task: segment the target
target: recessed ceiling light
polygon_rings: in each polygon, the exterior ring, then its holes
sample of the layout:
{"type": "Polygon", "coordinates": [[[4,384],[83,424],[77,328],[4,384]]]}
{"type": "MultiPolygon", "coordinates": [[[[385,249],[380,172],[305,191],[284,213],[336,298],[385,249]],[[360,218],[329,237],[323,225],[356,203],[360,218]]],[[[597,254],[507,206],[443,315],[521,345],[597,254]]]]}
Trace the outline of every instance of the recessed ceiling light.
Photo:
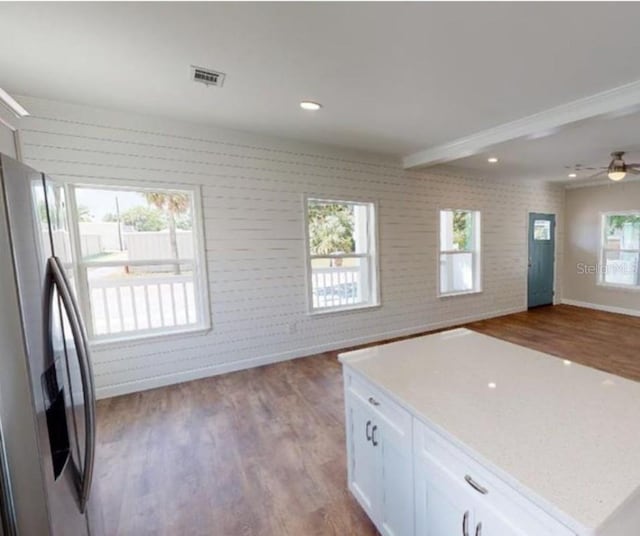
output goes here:
{"type": "Polygon", "coordinates": [[[486,160],[490,163],[496,163],[498,162],[498,158],[496,157],[490,157],[486,160]]]}
{"type": "Polygon", "coordinates": [[[300,103],[300,107],[305,110],[312,111],[316,111],[323,107],[322,106],[321,104],[313,101],[301,101],[300,103]]]}
{"type": "Polygon", "coordinates": [[[571,173],[567,176],[570,178],[576,178],[577,176],[577,174],[575,173],[571,173]]]}
{"type": "Polygon", "coordinates": [[[488,382],[488,387],[491,389],[495,389],[497,386],[498,385],[494,382],[490,382],[489,384],[488,382]]]}

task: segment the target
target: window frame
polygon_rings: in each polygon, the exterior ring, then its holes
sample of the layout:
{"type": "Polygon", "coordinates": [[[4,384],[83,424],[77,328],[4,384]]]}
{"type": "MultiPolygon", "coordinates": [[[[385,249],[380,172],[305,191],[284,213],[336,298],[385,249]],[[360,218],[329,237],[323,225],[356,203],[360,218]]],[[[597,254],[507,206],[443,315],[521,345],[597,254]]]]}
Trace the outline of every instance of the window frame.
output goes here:
{"type": "Polygon", "coordinates": [[[640,249],[623,249],[614,250],[605,248],[606,240],[606,224],[608,216],[640,216],[640,209],[636,210],[625,210],[600,212],[600,239],[598,256],[600,267],[597,274],[597,286],[614,289],[626,290],[636,292],[640,292],[640,249]],[[636,267],[637,271],[635,284],[611,283],[606,281],[606,258],[607,252],[616,252],[635,253],[637,261],[636,267]]]}
{"type": "Polygon", "coordinates": [[[92,178],[84,178],[80,180],[64,180],[54,179],[63,186],[68,206],[66,213],[72,257],[71,268],[73,272],[78,301],[86,325],[90,344],[95,347],[120,346],[124,343],[146,342],[181,336],[189,334],[205,333],[211,330],[210,298],[204,228],[204,213],[200,186],[186,183],[173,183],[169,184],[157,181],[92,178]],[[82,258],[81,239],[75,191],[83,188],[140,192],[149,191],[176,192],[187,193],[192,196],[193,259],[152,259],[136,261],[87,261],[82,258]],[[196,312],[199,322],[171,327],[150,328],[96,335],[94,331],[90,292],[88,282],[88,269],[109,266],[122,266],[177,265],[192,265],[196,312]]]}
{"type": "Polygon", "coordinates": [[[303,217],[304,235],[307,314],[311,316],[342,313],[352,311],[365,310],[380,307],[381,301],[379,263],[378,203],[373,199],[358,197],[329,196],[325,194],[319,194],[305,193],[303,197],[303,217]],[[339,203],[355,205],[368,205],[367,218],[367,253],[336,254],[330,255],[311,255],[310,248],[309,221],[309,204],[311,200],[326,203],[339,203]],[[370,287],[369,291],[370,301],[363,303],[342,305],[318,308],[313,306],[313,273],[312,260],[317,259],[344,259],[347,258],[368,258],[370,287]]]}
{"type": "Polygon", "coordinates": [[[479,294],[483,292],[482,249],[482,215],[480,209],[446,208],[442,208],[437,211],[438,230],[437,234],[438,240],[437,268],[436,269],[437,277],[436,281],[438,298],[448,298],[452,297],[479,294]],[[468,212],[472,214],[474,221],[474,250],[444,250],[442,243],[442,212],[468,212]],[[442,292],[442,285],[441,281],[442,273],[442,259],[443,255],[469,254],[472,253],[473,288],[470,290],[442,292]]]}

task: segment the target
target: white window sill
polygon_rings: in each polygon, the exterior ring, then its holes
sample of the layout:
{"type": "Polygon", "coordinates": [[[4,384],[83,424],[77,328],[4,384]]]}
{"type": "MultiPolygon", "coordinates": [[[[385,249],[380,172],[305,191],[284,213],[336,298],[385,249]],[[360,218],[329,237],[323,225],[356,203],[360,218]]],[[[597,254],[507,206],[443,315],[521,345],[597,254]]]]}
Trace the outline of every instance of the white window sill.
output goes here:
{"type": "Polygon", "coordinates": [[[623,290],[627,291],[640,292],[640,285],[636,285],[618,284],[612,283],[598,282],[597,285],[599,287],[615,290],[623,290]]]}
{"type": "Polygon", "coordinates": [[[347,306],[331,308],[318,309],[312,310],[307,312],[308,316],[315,316],[320,317],[326,315],[345,313],[368,310],[376,309],[381,307],[381,303],[376,303],[374,304],[366,304],[351,306],[347,306]]]}
{"type": "Polygon", "coordinates": [[[98,350],[126,347],[141,344],[157,343],[169,340],[197,336],[203,336],[212,331],[210,326],[197,325],[189,328],[161,333],[154,333],[99,339],[90,340],[89,343],[90,348],[98,350]]]}
{"type": "Polygon", "coordinates": [[[481,294],[483,290],[479,289],[481,290],[474,290],[454,292],[444,293],[439,293],[437,297],[441,299],[445,298],[449,298],[461,296],[465,296],[477,294],[481,294]]]}

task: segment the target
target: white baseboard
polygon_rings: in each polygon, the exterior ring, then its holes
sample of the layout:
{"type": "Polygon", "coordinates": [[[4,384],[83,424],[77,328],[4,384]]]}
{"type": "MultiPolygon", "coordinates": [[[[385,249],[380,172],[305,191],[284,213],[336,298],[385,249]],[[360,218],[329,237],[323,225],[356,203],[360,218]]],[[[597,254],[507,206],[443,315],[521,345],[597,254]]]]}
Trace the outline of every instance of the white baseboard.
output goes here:
{"type": "Polygon", "coordinates": [[[626,315],[640,317],[640,310],[597,304],[568,299],[563,299],[561,303],[568,305],[585,308],[626,315]]]}
{"type": "Polygon", "coordinates": [[[326,344],[292,350],[282,353],[263,356],[237,361],[212,365],[195,369],[115,384],[97,387],[97,398],[102,399],[180,383],[217,375],[266,365],[288,360],[380,341],[406,336],[506,315],[527,310],[523,307],[514,308],[467,316],[445,321],[396,330],[363,337],[331,342],[326,344]]]}

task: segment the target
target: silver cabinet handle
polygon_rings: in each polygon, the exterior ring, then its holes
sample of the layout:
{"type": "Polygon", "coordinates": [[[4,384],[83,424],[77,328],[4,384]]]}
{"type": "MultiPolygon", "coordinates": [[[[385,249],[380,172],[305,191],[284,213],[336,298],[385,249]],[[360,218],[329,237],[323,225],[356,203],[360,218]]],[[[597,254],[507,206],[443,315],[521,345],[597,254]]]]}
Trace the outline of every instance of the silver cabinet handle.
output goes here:
{"type": "Polygon", "coordinates": [[[482,522],[478,523],[476,527],[475,536],[482,536],[482,522]]]}
{"type": "Polygon", "coordinates": [[[470,511],[466,511],[463,516],[462,525],[462,532],[463,536],[469,536],[468,530],[469,512],[470,511]]]}
{"type": "Polygon", "coordinates": [[[375,438],[375,434],[378,427],[376,426],[378,425],[374,425],[372,429],[371,438],[372,443],[374,447],[378,445],[379,443],[375,438]]]}
{"type": "Polygon", "coordinates": [[[474,489],[480,493],[484,495],[488,494],[488,489],[482,486],[475,481],[471,476],[467,475],[465,475],[465,481],[474,489]]]}
{"type": "Polygon", "coordinates": [[[366,430],[365,432],[367,441],[371,441],[372,437],[371,433],[370,435],[370,430],[371,422],[369,419],[366,424],[366,430]]]}
{"type": "Polygon", "coordinates": [[[375,398],[371,397],[368,398],[369,403],[370,403],[375,406],[379,406],[381,404],[375,398]]]}
{"type": "Polygon", "coordinates": [[[51,333],[52,325],[51,308],[55,287],[62,301],[63,306],[67,314],[77,354],[83,391],[85,422],[85,458],[78,486],[79,490],[79,505],[81,513],[85,512],[91,488],[94,466],[96,441],[95,390],[85,327],[61,262],[57,257],[53,256],[47,260],[44,288],[45,313],[45,351],[49,352],[47,359],[52,360],[52,340],[51,333]]]}

